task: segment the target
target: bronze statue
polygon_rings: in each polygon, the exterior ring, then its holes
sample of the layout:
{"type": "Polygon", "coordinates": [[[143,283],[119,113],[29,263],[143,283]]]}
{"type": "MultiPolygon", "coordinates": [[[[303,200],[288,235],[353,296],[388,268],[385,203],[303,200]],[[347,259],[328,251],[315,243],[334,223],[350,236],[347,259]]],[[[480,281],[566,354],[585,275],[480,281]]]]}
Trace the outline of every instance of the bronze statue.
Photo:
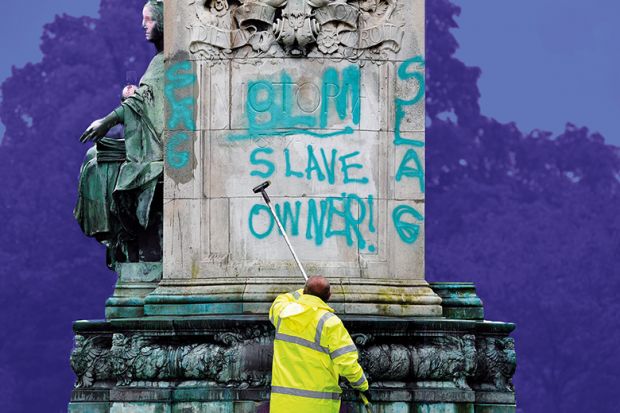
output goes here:
{"type": "Polygon", "coordinates": [[[162,254],[162,230],[163,142],[164,117],[163,0],[150,0],[144,5],[142,25],[145,30],[146,40],[154,44],[157,51],[138,85],[127,85],[122,92],[121,104],[106,116],[91,123],[80,138],[81,143],[91,141],[96,144],[88,151],[80,172],[79,195],[74,214],[85,234],[95,238],[107,247],[107,263],[114,270],[118,262],[160,262],[162,254]],[[124,139],[114,139],[107,135],[116,124],[123,124],[124,139]]]}

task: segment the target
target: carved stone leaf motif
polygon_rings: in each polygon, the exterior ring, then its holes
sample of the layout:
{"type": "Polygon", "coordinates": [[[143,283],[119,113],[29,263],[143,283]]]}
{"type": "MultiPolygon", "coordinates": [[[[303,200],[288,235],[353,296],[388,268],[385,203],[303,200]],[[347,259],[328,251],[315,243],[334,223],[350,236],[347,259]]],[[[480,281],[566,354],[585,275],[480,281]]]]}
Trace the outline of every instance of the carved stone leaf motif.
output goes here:
{"type": "Polygon", "coordinates": [[[412,345],[407,346],[394,344],[373,345],[361,351],[361,362],[368,376],[373,380],[428,381],[452,381],[455,387],[468,389],[467,379],[473,375],[476,359],[475,338],[469,334],[461,337],[444,336],[436,338],[424,344],[412,345]]]}
{"type": "Polygon", "coordinates": [[[89,338],[80,335],[76,335],[73,349],[70,358],[71,365],[77,377],[76,388],[88,387],[92,386],[95,380],[105,380],[109,378],[110,372],[110,367],[109,353],[106,348],[101,345],[102,338],[98,336],[89,338]]]}
{"type": "Polygon", "coordinates": [[[190,379],[194,379],[209,380],[213,382],[220,382],[225,365],[224,351],[222,347],[212,344],[201,344],[197,345],[185,346],[179,351],[179,356],[178,365],[180,369],[178,375],[190,379]]]}
{"type": "Polygon", "coordinates": [[[190,26],[190,52],[208,60],[216,60],[228,57],[254,57],[266,54],[273,56],[290,56],[325,55],[332,58],[354,60],[367,53],[370,58],[384,55],[386,51],[395,53],[399,51],[404,33],[403,29],[404,23],[395,18],[396,0],[365,0],[349,4],[347,0],[241,0],[188,0],[195,12],[195,20],[190,26]]]}
{"type": "Polygon", "coordinates": [[[240,333],[230,332],[224,332],[226,333],[221,333],[216,335],[215,337],[215,341],[220,342],[227,346],[231,346],[237,343],[240,343],[243,339],[243,338],[240,333]]]}
{"type": "Polygon", "coordinates": [[[130,338],[122,334],[114,334],[112,338],[112,348],[110,349],[112,374],[118,379],[117,385],[128,385],[134,379],[132,365],[137,355],[132,349],[130,338]]]}
{"type": "MultiPolygon", "coordinates": [[[[204,381],[219,386],[240,388],[267,386],[270,382],[273,332],[266,326],[258,326],[248,329],[235,329],[212,336],[204,342],[186,344],[169,342],[163,344],[152,337],[141,334],[113,334],[111,342],[109,336],[85,337],[77,334],[71,357],[71,365],[77,376],[76,388],[91,387],[97,383],[116,380],[118,386],[131,386],[141,383],[156,386],[158,382],[192,380],[204,381]]],[[[408,344],[378,344],[372,334],[357,334],[352,335],[360,353],[360,362],[371,382],[436,382],[451,383],[454,388],[513,392],[511,379],[516,367],[516,363],[513,338],[507,337],[475,337],[469,334],[457,336],[443,335],[408,344]]]]}
{"type": "Polygon", "coordinates": [[[510,337],[485,337],[477,340],[478,354],[475,373],[476,381],[479,385],[479,389],[488,390],[513,391],[512,377],[516,369],[516,355],[514,345],[514,340],[510,337]]]}
{"type": "Polygon", "coordinates": [[[382,344],[373,346],[362,352],[360,361],[369,380],[396,380],[405,381],[412,371],[410,353],[409,349],[403,345],[394,345],[382,344]]]}
{"type": "Polygon", "coordinates": [[[368,346],[374,339],[374,337],[370,334],[356,333],[350,334],[352,339],[357,346],[363,346],[361,347],[368,346]]]}

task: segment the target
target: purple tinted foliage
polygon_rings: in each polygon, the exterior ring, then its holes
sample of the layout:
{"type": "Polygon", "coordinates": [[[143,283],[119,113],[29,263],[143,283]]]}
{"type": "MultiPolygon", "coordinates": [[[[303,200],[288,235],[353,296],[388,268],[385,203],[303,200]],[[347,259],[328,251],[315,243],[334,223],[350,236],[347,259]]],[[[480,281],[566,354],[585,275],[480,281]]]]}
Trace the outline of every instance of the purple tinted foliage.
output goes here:
{"type": "Polygon", "coordinates": [[[3,185],[0,197],[0,299],[3,310],[0,315],[4,338],[0,342],[0,412],[65,412],[74,379],[68,359],[72,344],[71,322],[77,318],[103,318],[104,302],[111,293],[116,276],[105,267],[105,251],[96,241],[84,237],[71,213],[76,201],[77,180],[82,159],[88,147],[79,143],[78,138],[91,121],[105,115],[117,105],[128,72],[143,73],[155,50],[145,41],[141,23],[142,0],[102,0],[99,19],[62,15],[44,27],[41,43],[43,61],[18,69],[3,83],[0,115],[6,127],[5,138],[0,146],[0,175],[3,185]]]}
{"type": "MultiPolygon", "coordinates": [[[[459,45],[451,33],[459,9],[447,0],[428,0],[427,5],[427,249],[427,278],[438,281],[474,281],[484,302],[487,318],[516,322],[518,366],[515,382],[520,408],[529,413],[616,412],[613,390],[620,387],[619,357],[614,350],[620,339],[616,294],[619,286],[620,222],[618,215],[620,158],[617,149],[606,145],[600,136],[570,125],[557,138],[538,131],[525,136],[512,124],[501,124],[480,114],[477,81],[481,70],[465,65],[453,56],[459,45]]],[[[84,237],[72,217],[79,167],[86,149],[77,139],[90,121],[107,114],[116,104],[128,72],[142,73],[153,52],[143,40],[139,18],[143,0],[102,0],[100,19],[61,16],[45,27],[42,40],[43,62],[16,69],[2,86],[3,98],[0,115],[7,128],[0,150],[0,174],[4,185],[0,198],[0,301],[4,309],[0,317],[7,339],[0,342],[0,412],[65,411],[74,378],[68,360],[72,340],[71,323],[76,318],[102,318],[105,299],[111,294],[115,276],[104,267],[104,248],[84,237]],[[46,396],[32,398],[33,392],[46,396]]]]}
{"type": "Polygon", "coordinates": [[[454,18],[460,10],[446,0],[427,0],[427,204],[426,208],[427,278],[436,281],[474,281],[484,302],[487,319],[516,322],[517,372],[515,380],[519,408],[528,413],[617,412],[615,389],[620,388],[620,358],[616,350],[620,337],[620,322],[617,316],[617,292],[620,286],[620,218],[618,212],[620,189],[620,158],[618,148],[606,145],[602,137],[569,124],[564,133],[556,137],[539,130],[525,136],[512,124],[501,124],[480,114],[478,103],[479,93],[476,84],[480,69],[467,67],[452,56],[458,46],[449,29],[457,27],[454,18]]]}

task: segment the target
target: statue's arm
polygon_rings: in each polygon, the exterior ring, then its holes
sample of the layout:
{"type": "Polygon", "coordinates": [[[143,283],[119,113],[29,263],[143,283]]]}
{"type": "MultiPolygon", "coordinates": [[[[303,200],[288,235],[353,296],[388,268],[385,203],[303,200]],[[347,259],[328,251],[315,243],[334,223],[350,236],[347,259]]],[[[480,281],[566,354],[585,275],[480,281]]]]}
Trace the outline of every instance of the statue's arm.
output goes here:
{"type": "Polygon", "coordinates": [[[84,133],[81,135],[80,140],[83,143],[90,141],[96,142],[105,136],[111,128],[120,123],[123,123],[124,119],[124,107],[121,105],[115,109],[106,116],[104,118],[98,119],[91,123],[84,133]]]}

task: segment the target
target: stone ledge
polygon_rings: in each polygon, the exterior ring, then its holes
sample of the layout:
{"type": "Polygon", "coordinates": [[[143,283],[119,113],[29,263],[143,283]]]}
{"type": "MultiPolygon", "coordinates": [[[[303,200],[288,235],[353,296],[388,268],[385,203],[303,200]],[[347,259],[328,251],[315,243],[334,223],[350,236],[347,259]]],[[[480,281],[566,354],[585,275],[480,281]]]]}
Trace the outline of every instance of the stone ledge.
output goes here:
{"type": "MultiPolygon", "coordinates": [[[[108,334],[121,331],[132,332],[144,332],[153,331],[160,335],[180,335],[187,334],[194,335],[201,332],[208,335],[214,332],[225,331],[229,328],[249,328],[259,325],[263,325],[272,328],[266,315],[218,315],[183,317],[149,317],[117,319],[108,321],[102,320],[79,320],[74,323],[73,329],[76,334],[85,334],[97,332],[101,334],[108,334]]],[[[404,336],[415,335],[431,335],[438,332],[450,332],[509,335],[517,326],[513,323],[473,320],[468,320],[426,317],[396,317],[348,315],[339,315],[346,327],[353,331],[363,331],[372,329],[375,334],[384,334],[404,336]]]]}
{"type": "MultiPolygon", "coordinates": [[[[268,386],[252,389],[208,388],[207,383],[201,386],[181,384],[180,385],[170,384],[170,388],[136,387],[117,387],[110,389],[102,389],[96,388],[80,390],[76,389],[71,397],[73,402],[90,402],[94,403],[105,402],[173,402],[177,403],[190,402],[203,402],[229,400],[264,401],[269,400],[270,391],[268,386]]],[[[472,403],[488,405],[506,405],[515,403],[514,394],[509,392],[495,392],[490,399],[472,390],[463,390],[438,388],[416,389],[410,388],[400,389],[372,387],[372,403],[387,402],[450,403],[472,403]]],[[[342,401],[358,402],[359,397],[356,391],[345,389],[342,394],[342,401]]]]}
{"type": "MultiPolygon", "coordinates": [[[[74,324],[76,346],[72,354],[72,365],[78,377],[72,399],[74,403],[165,403],[238,400],[267,400],[270,378],[274,330],[264,315],[213,316],[167,318],[151,317],[105,321],[79,321],[74,324]]],[[[515,406],[511,380],[515,367],[514,344],[509,335],[515,324],[474,320],[460,320],[441,318],[358,316],[343,315],[342,319],[357,345],[361,363],[371,384],[372,396],[377,402],[415,404],[475,404],[515,406]]],[[[355,393],[344,392],[343,400],[355,400],[355,393]]]]}

